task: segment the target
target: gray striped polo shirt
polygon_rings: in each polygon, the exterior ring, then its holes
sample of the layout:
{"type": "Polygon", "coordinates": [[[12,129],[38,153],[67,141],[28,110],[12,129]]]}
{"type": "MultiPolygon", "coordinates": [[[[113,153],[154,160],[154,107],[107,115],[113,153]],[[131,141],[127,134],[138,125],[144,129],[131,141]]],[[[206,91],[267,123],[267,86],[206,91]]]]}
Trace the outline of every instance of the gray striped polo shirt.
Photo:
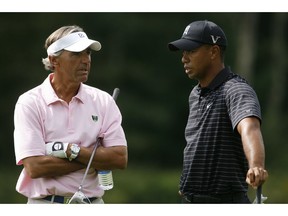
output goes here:
{"type": "Polygon", "coordinates": [[[261,114],[260,105],[256,93],[248,83],[238,75],[234,74],[229,68],[225,68],[219,73],[207,88],[202,88],[198,85],[194,87],[189,96],[189,116],[185,131],[185,136],[187,143],[184,152],[183,170],[181,175],[180,184],[180,190],[184,195],[197,194],[223,194],[235,192],[247,192],[248,187],[245,180],[248,169],[248,164],[244,153],[240,135],[236,129],[237,124],[246,117],[255,116],[261,121],[261,114]]]}

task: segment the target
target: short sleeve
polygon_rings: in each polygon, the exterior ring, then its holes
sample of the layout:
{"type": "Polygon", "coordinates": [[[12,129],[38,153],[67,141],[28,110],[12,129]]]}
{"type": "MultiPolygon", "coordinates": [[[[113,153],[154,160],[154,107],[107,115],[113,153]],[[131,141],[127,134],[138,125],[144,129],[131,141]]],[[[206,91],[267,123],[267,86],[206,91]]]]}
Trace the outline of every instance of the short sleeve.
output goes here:
{"type": "Polygon", "coordinates": [[[226,103],[230,119],[234,130],[239,122],[243,119],[247,117],[253,117],[251,116],[257,117],[260,121],[261,123],[261,110],[258,98],[257,97],[256,93],[250,85],[244,82],[235,82],[228,86],[230,86],[227,90],[226,98],[226,103]]]}
{"type": "Polygon", "coordinates": [[[113,99],[111,97],[107,107],[106,110],[104,119],[100,136],[103,137],[103,146],[107,147],[112,146],[127,146],[127,143],[124,131],[122,127],[122,116],[120,111],[117,105],[113,99]]]}
{"type": "Polygon", "coordinates": [[[16,164],[21,165],[22,163],[22,159],[27,157],[39,155],[45,155],[45,145],[43,137],[42,128],[39,117],[39,115],[36,110],[36,106],[31,106],[34,104],[30,104],[22,100],[18,100],[15,107],[14,114],[14,145],[16,160],[16,164]]]}

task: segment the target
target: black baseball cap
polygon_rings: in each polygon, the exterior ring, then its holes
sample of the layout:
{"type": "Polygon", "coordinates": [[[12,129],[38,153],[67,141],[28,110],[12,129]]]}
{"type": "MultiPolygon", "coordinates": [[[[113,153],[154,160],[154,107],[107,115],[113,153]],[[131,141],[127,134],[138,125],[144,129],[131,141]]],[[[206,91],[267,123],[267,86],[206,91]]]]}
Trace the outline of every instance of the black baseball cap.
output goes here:
{"type": "Polygon", "coordinates": [[[228,46],[227,45],[227,39],[224,32],[219,26],[212,22],[210,21],[205,20],[201,21],[195,21],[191,23],[186,27],[182,36],[181,39],[171,42],[167,45],[171,52],[172,51],[183,50],[188,51],[193,50],[205,44],[218,45],[224,47],[228,46]]]}

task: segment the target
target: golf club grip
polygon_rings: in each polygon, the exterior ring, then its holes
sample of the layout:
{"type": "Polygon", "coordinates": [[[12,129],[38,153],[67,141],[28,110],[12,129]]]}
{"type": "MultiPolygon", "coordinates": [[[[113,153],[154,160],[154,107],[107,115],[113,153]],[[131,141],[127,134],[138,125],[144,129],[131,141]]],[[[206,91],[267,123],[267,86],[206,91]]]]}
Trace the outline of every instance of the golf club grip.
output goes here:
{"type": "Polygon", "coordinates": [[[112,95],[113,99],[116,101],[118,96],[120,92],[120,89],[119,88],[115,88],[112,95]]]}
{"type": "Polygon", "coordinates": [[[257,200],[257,204],[261,204],[261,200],[262,190],[262,185],[260,185],[257,187],[256,196],[257,200]]]}

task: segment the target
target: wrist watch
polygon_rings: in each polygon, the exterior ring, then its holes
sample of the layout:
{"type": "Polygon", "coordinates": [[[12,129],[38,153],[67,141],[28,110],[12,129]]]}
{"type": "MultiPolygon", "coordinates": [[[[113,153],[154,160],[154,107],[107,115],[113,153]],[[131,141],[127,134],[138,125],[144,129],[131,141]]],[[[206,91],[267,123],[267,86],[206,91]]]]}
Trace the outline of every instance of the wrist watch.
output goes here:
{"type": "Polygon", "coordinates": [[[77,157],[80,151],[80,147],[76,144],[71,144],[70,147],[71,155],[70,153],[69,161],[71,161],[77,157]]]}

